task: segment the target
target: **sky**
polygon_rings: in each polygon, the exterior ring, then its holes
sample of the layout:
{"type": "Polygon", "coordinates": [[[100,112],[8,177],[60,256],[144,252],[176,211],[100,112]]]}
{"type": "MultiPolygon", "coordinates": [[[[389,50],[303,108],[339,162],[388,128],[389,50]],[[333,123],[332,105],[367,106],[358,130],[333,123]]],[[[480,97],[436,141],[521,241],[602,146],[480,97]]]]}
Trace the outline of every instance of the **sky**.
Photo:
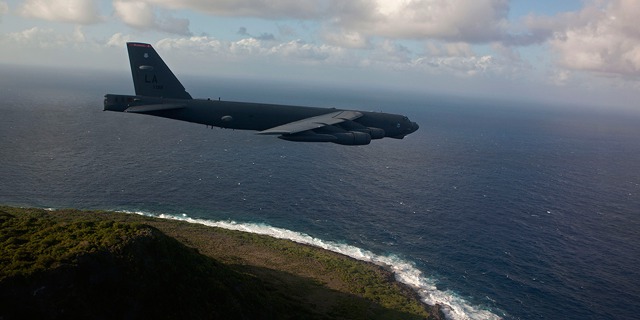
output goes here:
{"type": "Polygon", "coordinates": [[[600,108],[640,109],[640,27],[637,22],[640,12],[640,0],[279,0],[0,0],[0,64],[61,67],[129,73],[125,45],[127,41],[150,42],[177,75],[197,75],[268,81],[307,82],[313,84],[350,85],[362,88],[398,90],[428,94],[458,95],[470,97],[552,102],[573,105],[594,105],[600,108]]]}

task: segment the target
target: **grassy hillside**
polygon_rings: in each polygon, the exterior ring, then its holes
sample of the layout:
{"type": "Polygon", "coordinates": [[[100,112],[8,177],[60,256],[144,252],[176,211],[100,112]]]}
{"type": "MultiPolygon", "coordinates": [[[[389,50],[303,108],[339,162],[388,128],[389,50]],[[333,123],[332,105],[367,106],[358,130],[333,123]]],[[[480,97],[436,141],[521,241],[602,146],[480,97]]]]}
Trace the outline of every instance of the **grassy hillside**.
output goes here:
{"type": "Polygon", "coordinates": [[[135,318],[290,319],[422,319],[439,316],[439,312],[421,303],[413,291],[394,281],[392,274],[383,268],[320,249],[270,237],[180,222],[113,212],[89,212],[74,210],[53,211],[0,207],[0,318],[135,318]]]}

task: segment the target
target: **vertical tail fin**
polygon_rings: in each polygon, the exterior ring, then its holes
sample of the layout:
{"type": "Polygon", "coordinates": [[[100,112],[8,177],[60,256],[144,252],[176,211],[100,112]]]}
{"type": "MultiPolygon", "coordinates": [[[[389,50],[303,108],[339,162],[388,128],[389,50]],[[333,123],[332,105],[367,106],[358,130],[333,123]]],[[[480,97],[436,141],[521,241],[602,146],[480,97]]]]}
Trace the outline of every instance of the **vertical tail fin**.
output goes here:
{"type": "Polygon", "coordinates": [[[191,95],[187,92],[180,82],[150,44],[132,42],[128,42],[127,46],[136,95],[180,99],[192,99],[191,95]]]}

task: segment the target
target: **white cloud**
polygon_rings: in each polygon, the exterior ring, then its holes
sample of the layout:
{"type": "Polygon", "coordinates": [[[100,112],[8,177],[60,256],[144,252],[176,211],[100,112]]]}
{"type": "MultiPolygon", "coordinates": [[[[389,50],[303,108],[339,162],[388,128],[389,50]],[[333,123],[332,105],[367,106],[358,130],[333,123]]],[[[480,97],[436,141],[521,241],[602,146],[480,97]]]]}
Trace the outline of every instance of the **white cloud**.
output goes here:
{"type": "Polygon", "coordinates": [[[565,86],[567,83],[571,75],[571,72],[567,70],[556,70],[550,77],[551,82],[557,86],[565,86]]]}
{"type": "Polygon", "coordinates": [[[480,54],[475,51],[473,46],[467,43],[461,42],[454,42],[430,41],[426,43],[424,53],[413,58],[411,62],[412,67],[419,69],[428,74],[443,75],[449,74],[454,76],[466,78],[475,77],[494,77],[513,80],[531,76],[532,66],[521,58],[517,51],[498,42],[495,42],[491,44],[492,53],[480,54]]]}
{"type": "Polygon", "coordinates": [[[316,63],[321,61],[325,61],[339,59],[343,52],[343,49],[328,45],[316,45],[307,43],[303,41],[291,41],[284,43],[282,43],[269,49],[269,54],[285,59],[294,59],[299,62],[310,63],[316,63]]]}
{"type": "MultiPolygon", "coordinates": [[[[280,42],[271,34],[267,37],[251,35],[243,28],[239,34],[245,38],[237,41],[222,41],[206,36],[161,40],[158,45],[168,48],[181,47],[196,53],[206,52],[233,60],[252,58],[263,59],[279,59],[296,63],[322,63],[340,66],[357,66],[374,65],[381,68],[408,69],[428,66],[438,72],[446,69],[465,76],[482,74],[497,71],[500,63],[513,63],[516,59],[496,58],[490,54],[478,55],[473,52],[471,43],[488,43],[499,42],[507,37],[509,26],[508,20],[509,0],[266,0],[224,0],[216,1],[194,0],[114,0],[114,6],[117,16],[128,25],[141,30],[160,29],[157,14],[158,10],[185,9],[207,14],[252,17],[268,19],[290,19],[315,22],[312,28],[318,27],[318,38],[311,37],[310,41],[297,40],[280,42]],[[438,39],[443,43],[437,48],[441,53],[419,55],[399,43],[405,39],[418,41],[438,39]],[[323,42],[315,43],[316,38],[323,42]]],[[[512,58],[518,55],[513,50],[502,48],[501,53],[511,53],[512,58]]],[[[508,65],[501,67],[503,71],[512,68],[508,65]]]]}
{"type": "Polygon", "coordinates": [[[509,0],[361,0],[270,0],[223,0],[217,1],[195,0],[145,0],[145,2],[168,8],[185,8],[216,15],[245,16],[273,19],[285,18],[290,19],[322,21],[328,25],[336,27],[337,32],[346,31],[352,39],[357,34],[395,38],[438,38],[458,41],[483,42],[498,39],[503,35],[507,26],[507,16],[509,8],[509,0]]]}
{"type": "Polygon", "coordinates": [[[194,54],[221,55],[227,50],[228,44],[224,44],[222,41],[206,36],[192,36],[194,37],[182,38],[166,38],[157,42],[157,47],[164,50],[171,50],[176,49],[180,51],[188,52],[194,54]]]}
{"type": "MultiPolygon", "coordinates": [[[[0,33],[0,46],[7,49],[11,48],[14,52],[28,52],[37,55],[40,59],[46,54],[42,51],[22,50],[35,48],[42,49],[51,49],[53,50],[62,49],[68,52],[79,51],[96,48],[96,42],[85,36],[84,27],[80,25],[76,25],[71,32],[61,32],[52,28],[44,27],[33,27],[21,31],[6,33],[0,33]]],[[[69,58],[66,56],[56,58],[56,63],[69,58]]],[[[19,55],[15,58],[21,58],[19,55]]]]}
{"type": "Polygon", "coordinates": [[[332,2],[337,0],[219,0],[215,1],[205,0],[145,0],[147,2],[171,9],[185,8],[216,15],[255,17],[270,19],[290,18],[303,20],[318,19],[324,16],[330,10],[332,2]]]}
{"type": "Polygon", "coordinates": [[[446,50],[448,56],[453,56],[468,57],[473,56],[475,55],[471,48],[471,46],[467,43],[461,42],[457,42],[455,43],[446,43],[444,46],[446,50]]]}
{"type": "Polygon", "coordinates": [[[72,37],[74,41],[75,42],[77,43],[86,41],[86,38],[81,26],[77,25],[74,29],[73,35],[72,37]]]}
{"type": "Polygon", "coordinates": [[[415,68],[419,68],[425,72],[431,74],[451,74],[460,77],[470,77],[485,74],[495,74],[500,68],[496,65],[495,58],[489,55],[485,55],[481,56],[470,56],[466,57],[462,56],[424,56],[413,60],[411,65],[415,68]]]}
{"type": "Polygon", "coordinates": [[[72,42],[73,37],[64,35],[57,33],[51,28],[46,28],[32,27],[32,28],[17,32],[9,33],[4,35],[2,40],[8,45],[8,47],[18,46],[26,48],[47,48],[64,46],[72,42]]]}
{"type": "Polygon", "coordinates": [[[337,13],[335,24],[344,29],[361,32],[373,36],[381,36],[391,38],[419,39],[436,38],[453,41],[476,42],[485,42],[500,39],[506,31],[509,6],[509,0],[378,0],[370,2],[364,1],[344,2],[338,1],[334,4],[341,8],[337,13]]]}
{"type": "Polygon", "coordinates": [[[32,27],[34,28],[27,29],[20,32],[16,32],[7,34],[8,39],[12,40],[18,43],[25,44],[35,44],[39,45],[42,44],[41,39],[51,39],[51,36],[55,34],[52,29],[43,29],[36,27],[32,27]]]}
{"type": "Polygon", "coordinates": [[[121,33],[117,33],[113,35],[112,35],[108,41],[107,40],[106,46],[111,47],[124,48],[126,44],[126,42],[128,42],[132,41],[132,36],[130,35],[125,35],[121,33]]]}
{"type": "Polygon", "coordinates": [[[134,2],[170,9],[188,9],[214,15],[221,15],[278,19],[310,20],[317,21],[324,25],[323,38],[350,48],[362,46],[367,43],[366,37],[375,36],[388,38],[421,39],[435,38],[454,41],[477,42],[489,42],[505,37],[508,25],[507,16],[509,9],[509,0],[352,0],[348,1],[340,0],[221,0],[217,1],[199,0],[139,0],[134,2]]]}
{"type": "Polygon", "coordinates": [[[8,4],[4,1],[0,1],[0,23],[2,20],[2,16],[8,13],[9,9],[8,4]]]}
{"type": "MultiPolygon", "coordinates": [[[[548,43],[557,56],[557,62],[559,66],[570,70],[585,71],[601,74],[609,74],[636,77],[640,76],[640,29],[637,25],[637,20],[640,15],[640,2],[635,0],[613,0],[609,1],[590,1],[581,11],[545,18],[531,17],[527,23],[533,28],[552,30],[552,36],[548,43]]],[[[568,72],[561,77],[562,83],[567,80],[568,72]]]]}
{"type": "Polygon", "coordinates": [[[369,50],[362,52],[358,55],[346,55],[351,61],[344,64],[348,65],[356,65],[363,69],[369,69],[373,68],[379,70],[389,71],[393,70],[398,71],[400,70],[407,71],[415,69],[414,62],[416,58],[414,53],[409,49],[401,44],[391,40],[386,40],[379,43],[372,44],[372,46],[369,50]]]}
{"type": "Polygon", "coordinates": [[[147,1],[114,0],[113,5],[115,14],[126,24],[134,28],[144,30],[149,30],[153,29],[164,32],[182,35],[190,35],[189,26],[190,23],[188,19],[174,18],[170,14],[161,12],[154,6],[147,1]]]}
{"type": "Polygon", "coordinates": [[[323,40],[329,44],[334,45],[345,48],[358,49],[366,48],[371,46],[369,39],[361,33],[353,31],[345,31],[343,32],[324,32],[322,35],[323,40]]]}
{"type": "Polygon", "coordinates": [[[37,18],[50,21],[59,22],[65,22],[81,24],[89,24],[101,22],[103,19],[98,12],[97,5],[95,0],[58,0],[54,1],[42,0],[26,0],[24,4],[20,7],[19,12],[22,16],[37,18]]]}
{"type": "Polygon", "coordinates": [[[329,60],[334,60],[341,56],[344,50],[335,46],[310,44],[303,41],[297,40],[285,42],[276,42],[269,40],[262,40],[251,37],[238,40],[239,41],[223,41],[213,38],[205,36],[194,37],[174,39],[168,38],[162,40],[157,43],[157,47],[165,50],[174,49],[185,52],[189,52],[198,55],[204,55],[209,58],[214,55],[223,58],[232,60],[245,59],[276,59],[281,62],[294,63],[314,63],[329,60]]]}
{"type": "Polygon", "coordinates": [[[331,68],[351,68],[364,70],[392,71],[401,71],[413,74],[419,73],[425,75],[452,75],[463,78],[501,75],[510,77],[517,74],[517,70],[522,70],[522,66],[507,59],[486,54],[481,55],[474,52],[469,44],[461,43],[449,43],[431,44],[431,50],[419,55],[401,44],[391,40],[387,40],[372,44],[368,50],[349,50],[339,46],[310,43],[298,40],[280,42],[274,41],[265,41],[251,37],[233,41],[225,41],[206,36],[199,37],[167,38],[156,43],[158,50],[169,51],[182,56],[181,60],[187,60],[196,65],[201,63],[210,64],[214,61],[219,64],[232,63],[264,63],[272,67],[285,64],[289,67],[296,66],[321,66],[331,68]]]}
{"type": "Polygon", "coordinates": [[[154,26],[155,22],[155,14],[151,5],[142,1],[114,1],[113,5],[116,15],[126,24],[135,28],[150,28],[154,26]]]}

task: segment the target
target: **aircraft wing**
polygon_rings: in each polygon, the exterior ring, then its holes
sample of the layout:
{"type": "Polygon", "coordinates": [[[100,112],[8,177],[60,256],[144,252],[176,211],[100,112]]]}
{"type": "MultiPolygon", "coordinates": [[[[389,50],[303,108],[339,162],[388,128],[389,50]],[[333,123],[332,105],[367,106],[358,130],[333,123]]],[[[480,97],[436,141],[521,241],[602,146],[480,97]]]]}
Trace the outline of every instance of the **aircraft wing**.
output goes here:
{"type": "Polygon", "coordinates": [[[156,111],[171,110],[177,109],[181,109],[186,107],[186,105],[182,104],[151,104],[149,105],[145,105],[133,106],[128,108],[124,110],[125,112],[138,113],[144,113],[156,111]]]}
{"type": "Polygon", "coordinates": [[[311,130],[340,123],[345,121],[357,119],[363,115],[362,113],[355,111],[337,111],[296,121],[261,131],[257,134],[293,134],[304,131],[311,130]]]}

